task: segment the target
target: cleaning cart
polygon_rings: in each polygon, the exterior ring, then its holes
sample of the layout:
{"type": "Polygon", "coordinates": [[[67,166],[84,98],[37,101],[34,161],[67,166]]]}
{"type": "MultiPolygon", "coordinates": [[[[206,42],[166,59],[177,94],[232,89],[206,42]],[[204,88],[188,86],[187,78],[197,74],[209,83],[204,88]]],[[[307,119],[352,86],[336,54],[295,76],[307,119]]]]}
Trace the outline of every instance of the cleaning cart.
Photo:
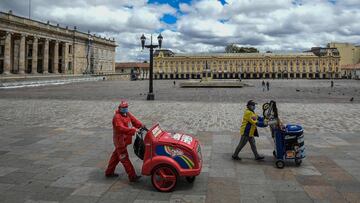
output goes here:
{"type": "Polygon", "coordinates": [[[305,157],[305,150],[303,128],[301,125],[287,124],[289,125],[283,125],[278,117],[278,113],[275,101],[271,101],[263,105],[263,114],[265,119],[268,119],[268,123],[270,127],[273,139],[274,139],[275,148],[273,154],[276,159],[276,167],[280,168],[284,168],[286,160],[294,160],[296,165],[299,166],[301,165],[302,161],[305,157]]]}

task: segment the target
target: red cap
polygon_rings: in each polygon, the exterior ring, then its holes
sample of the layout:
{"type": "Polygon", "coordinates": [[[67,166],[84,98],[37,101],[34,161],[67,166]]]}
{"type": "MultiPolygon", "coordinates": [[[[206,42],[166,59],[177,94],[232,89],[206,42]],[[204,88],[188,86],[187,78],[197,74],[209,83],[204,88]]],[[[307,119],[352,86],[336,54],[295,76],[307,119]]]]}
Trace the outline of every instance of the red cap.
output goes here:
{"type": "Polygon", "coordinates": [[[120,106],[119,104],[119,108],[128,108],[128,104],[127,101],[123,101],[125,100],[121,101],[120,106]]]}

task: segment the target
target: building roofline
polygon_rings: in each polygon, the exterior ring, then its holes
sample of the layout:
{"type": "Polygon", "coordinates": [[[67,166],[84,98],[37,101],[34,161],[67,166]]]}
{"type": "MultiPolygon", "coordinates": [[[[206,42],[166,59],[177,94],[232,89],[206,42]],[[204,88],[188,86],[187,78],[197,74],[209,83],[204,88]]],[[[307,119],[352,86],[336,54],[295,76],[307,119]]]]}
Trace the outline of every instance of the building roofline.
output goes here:
{"type": "MultiPolygon", "coordinates": [[[[0,12],[0,17],[4,16],[6,18],[7,16],[8,20],[10,20],[9,16],[14,17],[20,19],[24,21],[24,25],[26,22],[26,21],[31,22],[35,22],[43,26],[50,26],[54,28],[60,29],[64,31],[67,31],[74,32],[81,35],[86,35],[88,38],[89,36],[96,39],[97,40],[101,40],[100,42],[105,40],[108,43],[116,43],[116,41],[111,39],[104,38],[96,36],[93,34],[83,32],[76,29],[66,28],[59,26],[51,24],[49,20],[49,23],[45,23],[41,21],[35,19],[31,19],[13,14],[8,12],[8,13],[1,11],[0,12]]],[[[33,25],[31,26],[35,26],[37,25],[33,25]]],[[[116,46],[116,44],[113,45],[116,46]]],[[[103,41],[102,43],[104,43],[103,41]]]]}

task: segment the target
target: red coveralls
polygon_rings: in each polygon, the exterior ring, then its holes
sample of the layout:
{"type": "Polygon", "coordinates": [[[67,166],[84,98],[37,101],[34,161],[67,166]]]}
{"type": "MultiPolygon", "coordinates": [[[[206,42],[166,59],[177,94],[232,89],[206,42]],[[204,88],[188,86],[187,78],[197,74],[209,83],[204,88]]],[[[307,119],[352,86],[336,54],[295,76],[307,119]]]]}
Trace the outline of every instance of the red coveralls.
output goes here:
{"type": "Polygon", "coordinates": [[[132,143],[132,136],[136,133],[136,128],[140,128],[143,124],[138,120],[131,113],[127,113],[126,116],[121,114],[117,109],[114,116],[112,121],[113,125],[113,142],[115,146],[115,149],[110,159],[105,175],[113,174],[118,163],[121,162],[123,165],[128,176],[130,180],[136,176],[136,173],[132,164],[129,158],[128,152],[126,147],[132,143]]]}

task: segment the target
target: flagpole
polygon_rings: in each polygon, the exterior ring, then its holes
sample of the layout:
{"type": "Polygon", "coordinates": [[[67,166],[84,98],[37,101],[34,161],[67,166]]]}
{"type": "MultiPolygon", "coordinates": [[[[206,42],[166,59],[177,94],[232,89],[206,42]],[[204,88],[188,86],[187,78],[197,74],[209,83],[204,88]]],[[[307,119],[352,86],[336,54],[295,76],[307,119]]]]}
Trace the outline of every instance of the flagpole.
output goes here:
{"type": "Polygon", "coordinates": [[[29,0],[29,19],[31,19],[31,0],[29,0]]]}

